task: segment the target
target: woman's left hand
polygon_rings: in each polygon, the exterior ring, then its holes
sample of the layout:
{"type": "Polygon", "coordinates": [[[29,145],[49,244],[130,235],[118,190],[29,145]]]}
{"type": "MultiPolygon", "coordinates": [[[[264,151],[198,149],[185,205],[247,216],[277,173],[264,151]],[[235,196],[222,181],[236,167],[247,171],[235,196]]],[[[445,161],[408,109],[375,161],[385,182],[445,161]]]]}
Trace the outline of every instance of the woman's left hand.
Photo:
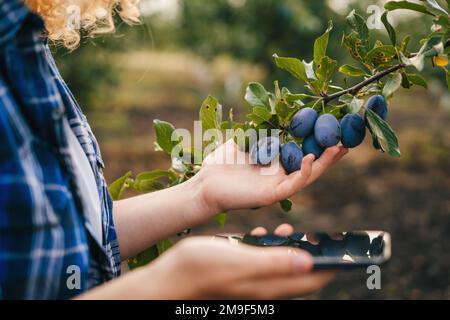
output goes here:
{"type": "Polygon", "coordinates": [[[267,206],[288,198],[315,181],[321,175],[332,165],[339,160],[349,151],[345,147],[329,147],[316,162],[313,155],[307,155],[303,159],[300,171],[287,175],[278,160],[274,161],[270,166],[264,167],[250,164],[248,153],[241,151],[232,139],[217,149],[206,158],[200,171],[194,178],[201,186],[201,198],[206,210],[211,214],[237,209],[243,209],[267,206]],[[240,163],[236,159],[246,159],[240,163]]]}

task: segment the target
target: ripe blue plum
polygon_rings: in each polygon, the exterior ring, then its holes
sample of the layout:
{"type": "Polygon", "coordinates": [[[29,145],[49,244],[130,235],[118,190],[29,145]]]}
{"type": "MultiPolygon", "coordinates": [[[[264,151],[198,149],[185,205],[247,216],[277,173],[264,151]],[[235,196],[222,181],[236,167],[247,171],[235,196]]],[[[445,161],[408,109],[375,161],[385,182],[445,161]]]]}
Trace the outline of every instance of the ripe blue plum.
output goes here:
{"type": "Polygon", "coordinates": [[[262,138],[253,145],[250,150],[250,155],[253,162],[262,165],[267,165],[271,163],[279,154],[280,148],[280,142],[278,137],[272,137],[270,136],[262,138]]]}
{"type": "Polygon", "coordinates": [[[301,232],[296,232],[292,234],[288,237],[291,241],[296,242],[298,242],[302,241],[302,237],[303,238],[305,234],[301,232]]]}
{"type": "Polygon", "coordinates": [[[388,110],[386,101],[384,97],[380,95],[376,95],[369,98],[366,104],[366,109],[370,109],[384,120],[386,121],[388,116],[388,110]]]}
{"type": "Polygon", "coordinates": [[[377,237],[373,239],[371,243],[369,248],[369,252],[371,257],[375,257],[380,255],[383,253],[384,249],[384,243],[383,234],[382,234],[377,237]]]}
{"type": "Polygon", "coordinates": [[[316,159],[320,158],[325,149],[318,145],[318,144],[315,139],[314,135],[309,135],[311,136],[306,137],[303,142],[302,147],[304,155],[312,154],[315,156],[315,160],[316,159]]]}
{"type": "Polygon", "coordinates": [[[317,112],[312,108],[308,107],[302,109],[295,114],[290,124],[290,128],[292,133],[295,137],[303,138],[307,136],[312,133],[316,121],[318,117],[317,112]]]}
{"type": "Polygon", "coordinates": [[[366,232],[356,233],[349,232],[344,236],[345,246],[347,253],[353,257],[367,257],[367,253],[369,249],[370,243],[370,237],[366,232]]]}
{"type": "Polygon", "coordinates": [[[292,141],[285,144],[281,147],[281,162],[285,170],[289,174],[296,171],[301,170],[301,164],[303,157],[303,153],[301,148],[294,142],[292,141]]]}
{"type": "Polygon", "coordinates": [[[324,256],[335,257],[341,258],[345,255],[346,251],[345,246],[345,242],[342,240],[335,240],[326,235],[325,235],[321,237],[319,246],[324,256]]]}
{"type": "Polygon", "coordinates": [[[314,245],[307,241],[299,241],[296,246],[297,247],[300,249],[304,250],[311,254],[313,256],[321,256],[322,253],[319,245],[314,245]]]}
{"type": "Polygon", "coordinates": [[[352,148],[356,147],[362,143],[365,137],[366,133],[366,128],[364,119],[358,114],[346,114],[342,119],[340,124],[341,126],[341,140],[344,147],[348,148],[352,148]]]}
{"type": "Polygon", "coordinates": [[[319,117],[316,122],[314,129],[314,135],[317,142],[321,147],[326,148],[334,146],[338,144],[341,138],[341,128],[338,120],[333,115],[329,114],[324,114],[319,117]]]}

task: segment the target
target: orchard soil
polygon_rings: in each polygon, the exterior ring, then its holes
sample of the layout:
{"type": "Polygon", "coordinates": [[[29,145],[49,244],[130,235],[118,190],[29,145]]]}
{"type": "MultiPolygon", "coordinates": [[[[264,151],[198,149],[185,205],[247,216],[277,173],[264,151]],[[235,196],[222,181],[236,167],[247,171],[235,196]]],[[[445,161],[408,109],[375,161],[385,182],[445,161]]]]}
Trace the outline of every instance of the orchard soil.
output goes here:
{"type": "MultiPolygon", "coordinates": [[[[390,231],[393,238],[393,257],[389,265],[382,268],[382,290],[369,291],[366,287],[367,274],[362,270],[341,272],[333,283],[308,299],[378,299],[450,299],[450,106],[445,110],[432,107],[438,104],[424,89],[417,89],[411,92],[401,93],[390,103],[390,123],[399,135],[402,158],[397,159],[382,155],[372,149],[369,134],[362,146],[351,151],[346,158],[330,170],[316,183],[292,198],[294,202],[293,210],[290,214],[283,213],[278,205],[257,210],[240,211],[229,215],[225,228],[221,229],[213,222],[192,230],[191,235],[208,235],[220,232],[246,232],[257,226],[263,226],[271,230],[278,224],[286,222],[293,223],[296,229],[313,231],[334,230],[371,229],[390,231]]],[[[162,105],[155,107],[136,107],[117,112],[122,122],[111,129],[101,120],[106,113],[96,112],[89,116],[98,137],[106,165],[105,174],[109,183],[131,168],[135,173],[169,166],[166,155],[153,151],[154,134],[151,121],[156,118],[172,122],[176,127],[192,129],[194,119],[198,118],[197,107],[190,108],[162,105]]],[[[247,110],[244,105],[235,110],[247,110]]]]}

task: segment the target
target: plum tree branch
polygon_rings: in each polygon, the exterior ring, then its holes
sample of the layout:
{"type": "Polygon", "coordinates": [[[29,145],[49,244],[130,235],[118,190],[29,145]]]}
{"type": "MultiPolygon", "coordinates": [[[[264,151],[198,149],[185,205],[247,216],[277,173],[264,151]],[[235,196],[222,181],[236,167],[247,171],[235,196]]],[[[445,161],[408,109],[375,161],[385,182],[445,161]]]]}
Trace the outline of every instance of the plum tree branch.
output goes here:
{"type": "Polygon", "coordinates": [[[337,99],[343,95],[348,94],[355,95],[363,88],[368,85],[381,79],[387,75],[400,69],[405,67],[405,64],[401,63],[393,66],[376,74],[357,84],[351,87],[341,91],[328,95],[324,96],[323,99],[326,104],[333,100],[337,99]]]}

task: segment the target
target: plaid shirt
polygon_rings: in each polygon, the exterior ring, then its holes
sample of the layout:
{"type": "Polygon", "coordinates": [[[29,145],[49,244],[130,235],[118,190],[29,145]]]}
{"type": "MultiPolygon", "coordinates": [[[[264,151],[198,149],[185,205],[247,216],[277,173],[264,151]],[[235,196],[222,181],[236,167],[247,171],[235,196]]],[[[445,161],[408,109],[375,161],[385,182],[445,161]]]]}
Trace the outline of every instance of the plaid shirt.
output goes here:
{"type": "Polygon", "coordinates": [[[59,74],[43,32],[44,28],[42,20],[27,9],[21,0],[0,0],[0,299],[61,299],[70,298],[120,274],[120,261],[118,244],[112,214],[112,204],[102,172],[103,164],[96,140],[84,116],[71,93],[59,74]],[[98,243],[86,228],[86,218],[79,191],[75,182],[74,169],[63,128],[64,117],[68,120],[88,158],[96,179],[102,211],[103,233],[102,243],[98,243]]]}

